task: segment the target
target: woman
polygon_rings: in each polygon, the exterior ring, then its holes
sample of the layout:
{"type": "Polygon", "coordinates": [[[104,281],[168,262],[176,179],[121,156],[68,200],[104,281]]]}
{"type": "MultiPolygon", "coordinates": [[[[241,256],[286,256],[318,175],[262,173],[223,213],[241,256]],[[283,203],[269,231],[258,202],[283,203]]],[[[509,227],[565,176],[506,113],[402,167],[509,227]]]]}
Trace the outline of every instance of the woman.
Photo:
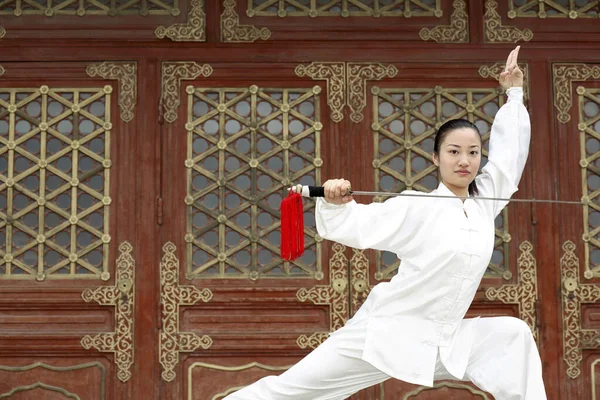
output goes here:
{"type": "Polygon", "coordinates": [[[477,196],[507,198],[515,192],[526,162],[530,138],[529,114],[523,104],[523,75],[517,64],[518,46],[508,57],[506,70],[500,75],[500,83],[507,90],[508,102],[497,112],[491,133],[488,162],[479,175],[482,141],[476,126],[465,120],[447,121],[436,134],[433,159],[441,178],[438,188],[425,197],[398,196],[383,203],[358,204],[346,194],[351,182],[340,179],[325,182],[325,199],[318,199],[316,210],[317,230],[322,237],[356,248],[392,251],[403,261],[398,273],[390,282],[380,283],[374,288],[356,315],[305,358],[281,375],[267,377],[227,397],[228,400],[310,400],[343,399],[360,390],[391,378],[431,387],[434,381],[445,379],[470,381],[499,400],[517,399],[546,400],[539,355],[529,327],[517,318],[505,317],[463,319],[471,303],[490,260],[494,245],[494,220],[505,206],[506,202],[477,200],[477,196]]]}

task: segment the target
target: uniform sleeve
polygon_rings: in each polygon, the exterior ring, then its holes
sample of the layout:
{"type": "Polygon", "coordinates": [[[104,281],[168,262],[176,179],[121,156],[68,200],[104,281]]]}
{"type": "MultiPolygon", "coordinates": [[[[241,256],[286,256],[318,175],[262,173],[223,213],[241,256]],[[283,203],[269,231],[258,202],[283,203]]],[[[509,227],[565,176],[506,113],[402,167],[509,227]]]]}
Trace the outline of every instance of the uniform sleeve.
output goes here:
{"type": "MultiPolygon", "coordinates": [[[[520,180],[527,160],[531,134],[530,118],[527,110],[523,104],[523,88],[508,88],[508,101],[499,110],[494,120],[491,131],[489,146],[488,162],[482,170],[482,172],[476,179],[479,195],[483,197],[491,197],[510,198],[518,189],[518,184],[520,180]]],[[[486,201],[489,211],[496,217],[506,205],[507,201],[497,202],[486,201]]]]}
{"type": "Polygon", "coordinates": [[[343,205],[337,205],[328,203],[322,198],[317,199],[316,210],[316,225],[319,235],[324,238],[351,247],[359,249],[373,249],[401,253],[403,244],[411,237],[408,233],[410,229],[407,219],[411,202],[407,197],[397,196],[382,203],[360,204],[353,201],[343,205]]]}

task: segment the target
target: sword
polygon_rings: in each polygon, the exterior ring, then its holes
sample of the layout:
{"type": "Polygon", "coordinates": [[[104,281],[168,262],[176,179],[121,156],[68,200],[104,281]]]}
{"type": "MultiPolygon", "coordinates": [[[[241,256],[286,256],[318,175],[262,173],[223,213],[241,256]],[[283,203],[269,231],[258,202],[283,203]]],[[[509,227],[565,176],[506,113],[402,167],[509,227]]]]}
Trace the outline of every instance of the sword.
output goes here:
{"type": "MultiPolygon", "coordinates": [[[[350,188],[345,195],[398,197],[398,196],[413,197],[443,198],[467,200],[465,199],[479,200],[485,200],[511,202],[532,203],[570,204],[571,205],[587,205],[591,203],[589,200],[585,201],[563,200],[539,199],[532,198],[530,199],[519,199],[492,197],[476,196],[471,197],[442,195],[433,195],[425,193],[420,194],[416,193],[401,193],[391,192],[369,191],[355,191],[350,188]]],[[[324,187],[320,186],[315,186],[295,185],[287,190],[300,194],[304,197],[325,197],[324,191],[324,187]]]]}

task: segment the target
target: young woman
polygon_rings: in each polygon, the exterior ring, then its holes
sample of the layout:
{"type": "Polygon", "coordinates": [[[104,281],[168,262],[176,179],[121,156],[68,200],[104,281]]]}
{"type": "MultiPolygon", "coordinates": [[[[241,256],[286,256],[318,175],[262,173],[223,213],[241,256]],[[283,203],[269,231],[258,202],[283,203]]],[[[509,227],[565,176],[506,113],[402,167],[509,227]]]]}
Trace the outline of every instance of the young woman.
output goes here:
{"type": "Polygon", "coordinates": [[[508,100],[496,114],[491,133],[488,162],[479,175],[482,143],[477,127],[467,120],[451,120],[442,125],[436,135],[433,158],[441,179],[438,188],[425,197],[398,196],[383,203],[358,204],[346,194],[351,182],[342,179],[330,180],[325,183],[325,199],[318,199],[316,210],[317,230],[322,237],[356,248],[392,251],[403,261],[397,275],[389,282],[381,283],[374,287],[364,304],[351,320],[311,353],[283,374],[265,378],[228,396],[226,400],[324,400],[343,399],[360,390],[391,378],[431,387],[434,381],[444,379],[470,381],[499,400],[546,400],[540,358],[530,328],[518,318],[503,317],[463,319],[471,303],[490,260],[494,245],[494,220],[507,203],[499,201],[481,200],[476,197],[508,198],[515,192],[527,159],[530,137],[529,115],[523,104],[523,75],[517,64],[518,46],[509,56],[499,82],[507,90],[508,100]]]}

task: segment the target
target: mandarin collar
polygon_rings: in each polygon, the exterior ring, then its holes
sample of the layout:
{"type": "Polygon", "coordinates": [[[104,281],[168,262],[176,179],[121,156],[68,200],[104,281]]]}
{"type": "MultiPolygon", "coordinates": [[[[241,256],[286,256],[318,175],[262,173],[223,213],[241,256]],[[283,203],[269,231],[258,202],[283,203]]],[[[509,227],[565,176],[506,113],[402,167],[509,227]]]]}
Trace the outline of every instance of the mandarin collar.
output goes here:
{"type": "Polygon", "coordinates": [[[468,198],[464,202],[449,189],[441,182],[440,182],[436,190],[436,194],[442,196],[451,196],[455,198],[451,199],[443,198],[440,200],[446,200],[454,206],[462,208],[467,206],[472,201],[472,197],[468,194],[468,198]]]}

